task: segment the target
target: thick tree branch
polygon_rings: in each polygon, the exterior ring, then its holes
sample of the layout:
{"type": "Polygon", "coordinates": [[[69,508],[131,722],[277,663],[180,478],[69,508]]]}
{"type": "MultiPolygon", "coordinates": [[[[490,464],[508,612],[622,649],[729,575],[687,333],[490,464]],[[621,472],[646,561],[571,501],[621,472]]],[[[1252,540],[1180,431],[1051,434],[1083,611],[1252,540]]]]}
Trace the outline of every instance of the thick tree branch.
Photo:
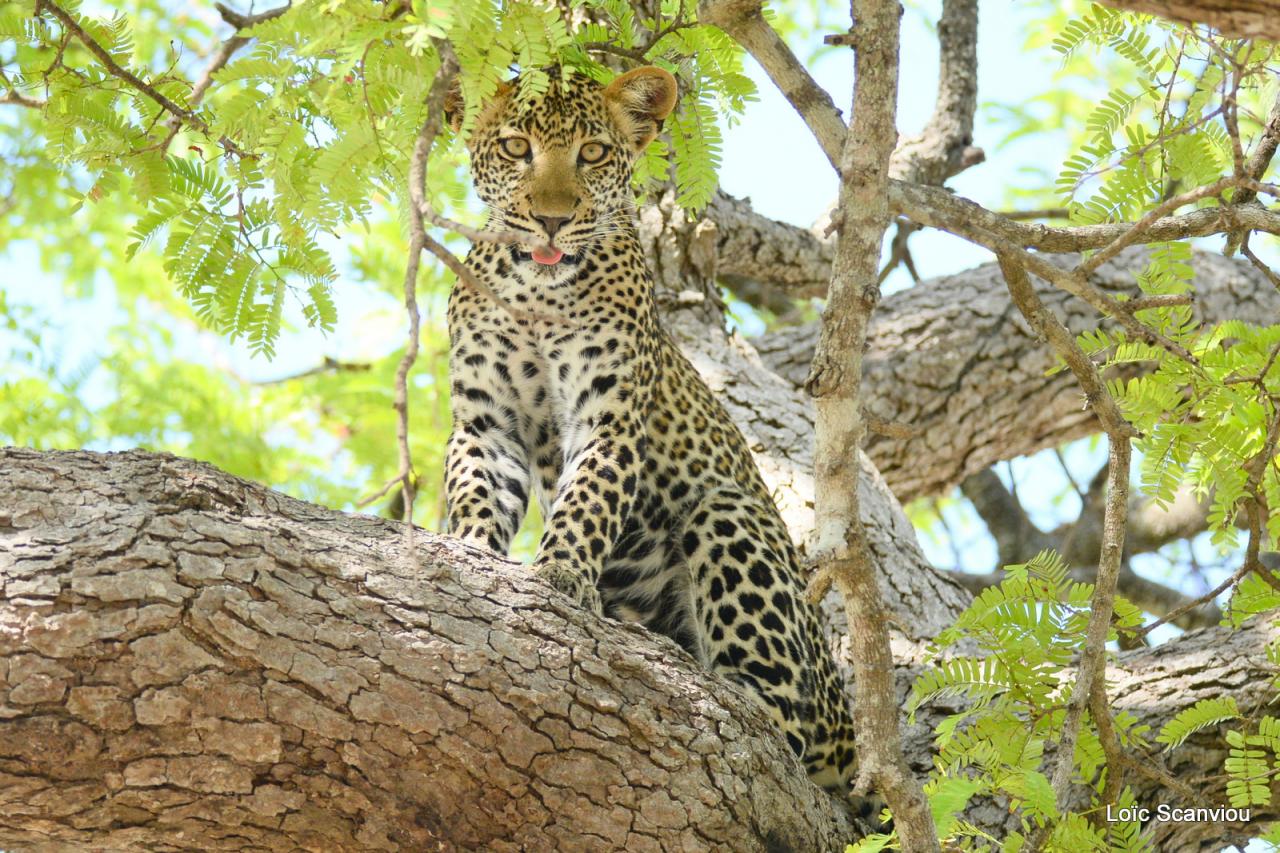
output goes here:
{"type": "Polygon", "coordinates": [[[1157,15],[1185,24],[1204,23],[1232,37],[1280,40],[1280,2],[1276,0],[1232,0],[1228,4],[1217,0],[1102,0],[1104,5],[1123,10],[1157,15]]]}
{"type": "MultiPolygon", "coordinates": [[[[1046,375],[1056,361],[1012,309],[996,266],[990,264],[927,282],[884,299],[872,320],[865,362],[867,411],[883,420],[919,427],[920,433],[904,438],[871,434],[865,448],[900,501],[942,492],[997,462],[1057,445],[1098,431],[1097,421],[1081,405],[1080,393],[1066,374],[1046,375]]],[[[1194,254],[1195,316],[1204,323],[1218,323],[1231,317],[1280,317],[1280,292],[1250,264],[1207,253],[1194,254]]],[[[770,367],[797,387],[803,382],[813,355],[816,327],[810,324],[784,329],[753,341],[770,367]]],[[[1095,272],[1091,283],[1113,295],[1138,293],[1133,277],[1146,266],[1146,251],[1133,247],[1095,272]]],[[[1039,296],[1075,334],[1098,325],[1097,314],[1090,307],[1060,291],[1037,285],[1039,296]]]]}
{"type": "Polygon", "coordinates": [[[841,850],[855,835],[832,799],[812,785],[765,714],[738,688],[702,670],[672,643],[640,629],[589,615],[512,564],[421,531],[411,553],[397,524],[310,506],[195,462],[150,454],[43,453],[0,450],[0,725],[0,845],[15,850],[34,844],[149,849],[185,837],[207,850],[318,848],[337,851],[456,849],[743,849],[841,850]]]}
{"type": "Polygon", "coordinates": [[[753,283],[781,291],[788,297],[801,298],[824,295],[829,284],[834,252],[834,241],[823,239],[810,230],[768,218],[754,211],[749,202],[718,192],[704,213],[705,220],[714,226],[716,273],[722,281],[740,293],[753,283]]]}
{"type": "MultiPolygon", "coordinates": [[[[0,687],[0,846],[127,849],[171,844],[180,832],[210,850],[321,848],[336,851],[516,847],[575,850],[681,848],[842,850],[853,834],[742,691],[703,671],[672,644],[633,626],[590,617],[512,565],[424,532],[410,555],[397,523],[310,506],[192,461],[152,454],[46,453],[0,450],[0,687]]],[[[1280,631],[1267,621],[1241,629],[1194,632],[1160,647],[1120,655],[1108,672],[1115,707],[1154,729],[1200,698],[1231,696],[1244,709],[1270,699],[1275,670],[1265,653],[1280,631]]],[[[1138,802],[1196,805],[1220,802],[1226,743],[1211,729],[1172,754],[1169,769],[1196,790],[1196,803],[1149,775],[1130,776],[1138,802]]],[[[1153,827],[1162,850],[1178,851],[1243,839],[1250,828],[1179,824],[1153,827]]],[[[908,754],[917,773],[931,766],[931,726],[956,707],[927,707],[909,733],[908,754]]],[[[965,817],[999,831],[1011,817],[1003,803],[980,802],[965,817]]],[[[884,554],[889,584],[909,584],[920,569],[884,554]]],[[[891,617],[910,632],[936,632],[936,626],[912,623],[930,602],[891,617]]],[[[914,673],[901,669],[899,697],[914,673]]],[[[1274,819],[1274,811],[1256,810],[1255,821],[1274,819]]]]}

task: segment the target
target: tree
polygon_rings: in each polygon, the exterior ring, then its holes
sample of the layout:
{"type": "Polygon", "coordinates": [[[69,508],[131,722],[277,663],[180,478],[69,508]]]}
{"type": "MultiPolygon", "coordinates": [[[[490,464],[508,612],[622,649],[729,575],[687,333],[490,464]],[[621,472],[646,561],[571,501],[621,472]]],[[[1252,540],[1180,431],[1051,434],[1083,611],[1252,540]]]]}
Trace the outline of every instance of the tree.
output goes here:
{"type": "MultiPolygon", "coordinates": [[[[1260,709],[1275,696],[1276,521],[1280,281],[1265,260],[1280,226],[1267,176],[1280,135],[1272,46],[1097,7],[1045,15],[1065,77],[1103,61],[1113,91],[1093,105],[1061,98],[1082,120],[1057,184],[1027,193],[1042,225],[956,197],[941,185],[985,158],[974,144],[977,3],[945,0],[937,27],[941,74],[934,114],[918,137],[897,138],[898,5],[856,0],[853,29],[825,40],[852,53],[858,77],[849,122],[787,44],[802,29],[747,0],[682,3],[337,3],[248,13],[217,6],[229,36],[143,1],[107,22],[51,0],[0,8],[6,221],[45,242],[51,267],[83,288],[104,268],[126,303],[109,371],[69,371],[42,347],[42,318],[4,302],[17,357],[0,428],[11,443],[41,447],[138,444],[212,459],[242,479],[172,457],[8,450],[0,460],[0,560],[7,660],[0,765],[10,789],[4,843],[172,844],[178,830],[208,846],[390,848],[427,846],[836,848],[858,834],[836,803],[818,794],[751,705],[662,640],[576,612],[512,568],[405,525],[337,514],[266,491],[264,482],[332,507],[393,497],[385,513],[436,524],[443,381],[440,354],[439,299],[460,269],[452,252],[481,222],[466,208],[459,148],[440,127],[444,92],[456,76],[472,110],[515,65],[527,87],[549,85],[537,70],[557,61],[602,76],[643,61],[677,72],[686,91],[665,137],[640,167],[641,220],[668,325],[746,431],[796,539],[807,543],[838,651],[855,676],[862,784],[885,793],[902,849],[938,849],[938,839],[1053,849],[1188,849],[1262,835],[1271,812],[1280,723],[1260,709]],[[721,121],[746,107],[745,49],[791,102],[833,168],[830,222],[811,231],[770,221],[715,189],[721,121]],[[281,356],[291,322],[333,331],[342,310],[333,287],[342,266],[404,301],[410,332],[403,350],[370,358],[334,357],[266,386],[172,356],[175,323],[191,318],[260,354],[281,356]],[[1101,431],[1109,460],[1079,492],[1080,517],[1051,531],[1039,527],[989,465],[1101,431]],[[925,559],[897,500],[937,499],[957,484],[994,536],[1005,572],[974,577],[936,571],[925,559]],[[913,272],[912,233],[941,229],[991,251],[999,262],[879,300],[882,279],[898,264],[913,272]],[[1132,570],[1133,557],[1208,531],[1232,566],[1209,596],[1155,583],[1132,570]],[[1249,807],[1251,824],[1220,813],[1201,823],[1102,819],[1108,808],[1159,803],[1249,807]],[[722,294],[769,326],[753,341],[724,332],[722,294]],[[1208,628],[1150,646],[1161,621],[1208,628]],[[1226,258],[1191,247],[1206,235],[1226,235],[1226,258]],[[896,223],[887,267],[877,251],[896,223]],[[808,303],[825,297],[817,333],[808,303]],[[98,252],[67,251],[73,236],[98,252]]],[[[1012,135],[1037,134],[1046,123],[1024,111],[1012,135]]]]}

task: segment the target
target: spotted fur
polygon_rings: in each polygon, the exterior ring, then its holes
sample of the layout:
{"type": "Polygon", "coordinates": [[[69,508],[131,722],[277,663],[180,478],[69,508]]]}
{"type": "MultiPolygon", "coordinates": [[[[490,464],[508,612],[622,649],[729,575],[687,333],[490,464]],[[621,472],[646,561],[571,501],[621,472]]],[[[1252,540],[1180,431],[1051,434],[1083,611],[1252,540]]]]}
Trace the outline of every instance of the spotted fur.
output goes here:
{"type": "Polygon", "coordinates": [[[451,532],[505,555],[533,491],[546,523],[532,568],[553,586],[595,612],[636,621],[675,640],[708,667],[744,685],[762,701],[815,782],[832,788],[846,784],[855,765],[849,711],[814,609],[807,601],[794,547],[738,429],[693,368],[659,326],[651,283],[634,226],[630,180],[634,159],[653,138],[675,101],[675,82],[663,71],[651,68],[629,72],[605,89],[584,77],[554,78],[546,94],[520,103],[507,85],[483,109],[469,141],[475,190],[491,211],[490,226],[529,234],[529,245],[475,244],[466,261],[471,272],[513,305],[537,316],[521,320],[470,287],[455,287],[448,306],[453,423],[445,468],[451,532]],[[548,242],[566,254],[555,264],[537,263],[530,252],[548,242]]]}

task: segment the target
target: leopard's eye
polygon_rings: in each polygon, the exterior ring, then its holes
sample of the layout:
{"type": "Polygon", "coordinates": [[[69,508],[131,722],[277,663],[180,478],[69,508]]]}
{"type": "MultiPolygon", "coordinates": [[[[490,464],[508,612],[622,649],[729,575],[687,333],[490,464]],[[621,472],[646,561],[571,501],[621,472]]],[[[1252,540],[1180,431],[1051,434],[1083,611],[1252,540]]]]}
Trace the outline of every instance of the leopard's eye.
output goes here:
{"type": "Polygon", "coordinates": [[[606,156],[609,149],[603,144],[596,142],[588,142],[581,147],[579,151],[579,159],[583,162],[589,164],[593,164],[601,162],[606,156]]]}
{"type": "Polygon", "coordinates": [[[505,156],[512,159],[523,159],[529,156],[530,148],[528,140],[521,137],[510,137],[499,140],[499,145],[500,149],[505,156]]]}

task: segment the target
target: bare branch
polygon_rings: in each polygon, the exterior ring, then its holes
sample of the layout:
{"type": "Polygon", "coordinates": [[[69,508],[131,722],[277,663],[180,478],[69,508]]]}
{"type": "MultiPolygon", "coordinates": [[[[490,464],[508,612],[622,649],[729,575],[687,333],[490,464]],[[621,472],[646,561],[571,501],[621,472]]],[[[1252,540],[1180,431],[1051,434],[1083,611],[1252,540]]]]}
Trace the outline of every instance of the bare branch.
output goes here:
{"type": "Polygon", "coordinates": [[[0,81],[6,90],[4,94],[0,96],[0,104],[10,104],[17,105],[32,109],[41,109],[47,104],[43,101],[26,96],[19,91],[0,67],[0,81]]]}
{"type": "Polygon", "coordinates": [[[896,229],[890,245],[890,255],[877,277],[877,285],[882,285],[891,272],[900,265],[906,269],[914,282],[918,283],[920,279],[910,252],[909,237],[921,228],[906,220],[899,220],[896,224],[896,229]]]}
{"type": "Polygon", "coordinates": [[[1260,272],[1280,291],[1280,276],[1256,255],[1249,246],[1247,239],[1242,242],[1241,252],[1252,265],[1260,272]]]}
{"type": "Polygon", "coordinates": [[[760,64],[778,88],[805,121],[833,167],[839,171],[847,130],[841,114],[827,92],[819,86],[777,33],[763,17],[761,0],[700,0],[698,7],[698,20],[719,27],[741,44],[760,64]]]}
{"type": "Polygon", "coordinates": [[[1021,221],[1037,219],[1069,219],[1070,212],[1065,208],[1044,208],[1046,209],[1002,211],[996,214],[1012,221],[1021,221]]]}
{"type": "MultiPolygon", "coordinates": [[[[512,231],[496,231],[485,229],[478,229],[450,219],[436,212],[428,202],[424,201],[421,210],[422,218],[432,224],[458,234],[473,242],[486,242],[511,245],[530,243],[530,235],[512,231]]],[[[543,245],[543,250],[551,247],[543,245]]]]}
{"type": "MultiPolygon", "coordinates": [[[[904,758],[888,626],[882,616],[884,607],[859,510],[860,445],[866,428],[861,413],[862,360],[870,316],[880,296],[877,281],[879,250],[890,219],[885,191],[896,135],[900,7],[896,0],[853,0],[852,12],[858,28],[852,125],[845,131],[825,130],[821,121],[839,122],[829,108],[815,109],[814,84],[802,70],[773,78],[808,121],[840,174],[838,239],[820,340],[806,387],[815,400],[815,552],[818,568],[812,589],[832,581],[844,598],[856,690],[854,708],[859,774],[854,790],[861,792],[873,786],[888,802],[903,849],[917,851],[939,850],[934,823],[922,790],[904,758]]],[[[759,4],[734,3],[735,17],[721,0],[718,23],[747,46],[766,65],[799,66],[760,15],[759,4]]]]}
{"type": "Polygon", "coordinates": [[[27,97],[23,95],[15,90],[12,90],[0,96],[0,105],[7,104],[20,106],[32,109],[43,109],[46,104],[44,101],[27,97]]]}
{"type": "Polygon", "coordinates": [[[411,236],[403,288],[405,306],[409,321],[409,331],[406,348],[397,368],[394,387],[394,408],[397,414],[397,438],[399,465],[397,475],[378,492],[362,500],[361,505],[368,504],[384,495],[396,482],[400,482],[404,511],[403,518],[412,548],[412,523],[416,484],[408,438],[408,377],[418,354],[420,334],[420,315],[416,299],[417,280],[422,251],[432,242],[425,231],[421,210],[425,205],[425,186],[427,161],[442,123],[444,102],[450,84],[458,68],[452,49],[446,42],[436,41],[440,64],[426,99],[426,117],[416,139],[409,166],[408,185],[411,236]]]}
{"type": "Polygon", "coordinates": [[[789,296],[800,298],[823,295],[828,287],[834,252],[834,242],[820,238],[810,230],[763,216],[752,209],[749,202],[718,191],[703,215],[716,226],[716,274],[737,291],[748,281],[761,282],[785,291],[789,296]]]}
{"type": "MultiPolygon", "coordinates": [[[[1105,316],[1115,318],[1134,337],[1151,345],[1158,346],[1193,365],[1198,365],[1197,358],[1184,347],[1143,323],[1134,316],[1133,309],[1107,295],[1091,284],[1086,273],[1075,270],[1065,271],[1038,255],[1026,251],[1005,233],[988,230],[987,225],[992,224],[1001,231],[1026,229],[1036,227],[1009,222],[967,200],[954,197],[942,190],[893,182],[890,187],[891,205],[896,190],[901,190],[900,198],[915,200],[924,195],[928,201],[903,212],[914,220],[954,233],[1009,259],[1025,270],[1087,302],[1105,316]],[[971,208],[977,208],[972,220],[966,217],[971,208]]],[[[1134,234],[1133,226],[1127,226],[1118,237],[1134,234]]]]}
{"type": "MultiPolygon", "coordinates": [[[[1244,177],[1254,180],[1260,180],[1266,172],[1280,143],[1280,93],[1278,93],[1267,120],[1264,125],[1256,147],[1238,173],[1244,177]]],[[[1229,256],[1247,244],[1247,231],[1237,231],[1230,235],[1223,253],[1229,256]]],[[[1250,187],[1238,191],[1233,198],[1233,204],[1247,204],[1255,202],[1258,192],[1250,187]]]]}
{"type": "Polygon", "coordinates": [[[1148,231],[1157,221],[1181,207],[1209,197],[1219,196],[1225,190],[1238,184],[1238,180],[1234,175],[1219,180],[1212,184],[1199,187],[1166,200],[1146,214],[1103,248],[1082,261],[1076,268],[1076,274],[1086,275],[1127,247],[1145,238],[1148,231]]]}
{"type": "Polygon", "coordinates": [[[193,86],[190,100],[193,105],[201,102],[212,81],[214,75],[225,66],[236,52],[250,41],[250,37],[239,35],[240,31],[250,28],[259,23],[279,17],[290,9],[292,2],[287,2],[283,5],[257,14],[243,15],[221,3],[216,3],[215,6],[225,21],[236,29],[236,33],[221,43],[193,86]]]}
{"type": "Polygon", "coordinates": [[[284,376],[254,383],[258,385],[265,386],[284,384],[313,376],[334,372],[367,372],[373,369],[374,364],[367,362],[347,362],[325,356],[320,364],[299,372],[284,376]]]}
{"type": "Polygon", "coordinates": [[[894,178],[915,183],[941,185],[946,179],[983,160],[985,156],[981,150],[972,146],[974,114],[977,102],[977,42],[978,0],[944,0],[938,26],[939,56],[939,85],[933,114],[920,135],[900,140],[891,160],[890,173],[894,178]]]}
{"type": "MultiPolygon", "coordinates": [[[[1102,248],[1130,231],[1134,224],[1126,223],[1068,227],[1055,227],[1014,221],[986,209],[970,200],[939,189],[893,181],[889,185],[890,206],[892,210],[921,224],[939,228],[972,240],[972,235],[984,231],[1018,247],[1053,253],[1070,253],[1102,248]]],[[[1280,215],[1252,205],[1235,207],[1210,207],[1177,216],[1164,217],[1147,224],[1141,242],[1162,242],[1224,233],[1238,227],[1280,235],[1280,215]]]]}

